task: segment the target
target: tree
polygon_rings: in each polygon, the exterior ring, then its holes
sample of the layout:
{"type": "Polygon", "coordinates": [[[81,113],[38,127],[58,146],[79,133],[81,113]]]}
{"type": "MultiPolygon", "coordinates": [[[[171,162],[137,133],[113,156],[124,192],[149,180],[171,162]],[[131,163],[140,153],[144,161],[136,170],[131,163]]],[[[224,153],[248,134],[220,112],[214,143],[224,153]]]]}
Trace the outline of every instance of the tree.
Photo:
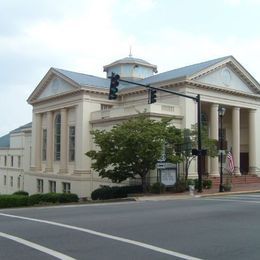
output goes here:
{"type": "MultiPolygon", "coordinates": [[[[196,155],[193,155],[192,150],[193,149],[197,148],[197,143],[198,137],[197,126],[195,125],[190,129],[185,129],[181,130],[181,142],[175,144],[175,148],[178,156],[179,156],[179,160],[183,162],[184,166],[185,180],[189,179],[188,178],[189,168],[191,164],[192,160],[196,158],[196,155]]],[[[211,157],[214,157],[218,155],[217,144],[217,140],[208,138],[208,128],[204,123],[201,128],[202,149],[207,151],[207,155],[211,157]]]]}
{"type": "Polygon", "coordinates": [[[171,131],[171,140],[173,140],[174,127],[169,128],[167,127],[169,120],[154,121],[142,115],[138,115],[138,116],[113,127],[110,131],[100,130],[95,130],[90,133],[94,136],[94,141],[99,150],[92,150],[85,153],[93,160],[92,167],[102,178],[106,177],[118,183],[130,178],[142,177],[141,178],[144,193],[147,189],[146,177],[150,170],[156,169],[155,168],[157,161],[161,156],[165,140],[170,135],[169,131],[171,131]]]}

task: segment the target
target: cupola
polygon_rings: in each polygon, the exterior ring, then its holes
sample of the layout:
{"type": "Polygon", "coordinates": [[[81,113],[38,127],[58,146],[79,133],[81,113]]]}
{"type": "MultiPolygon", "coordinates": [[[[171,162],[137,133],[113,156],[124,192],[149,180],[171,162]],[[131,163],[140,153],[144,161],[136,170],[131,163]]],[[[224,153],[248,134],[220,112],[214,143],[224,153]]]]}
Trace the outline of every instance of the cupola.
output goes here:
{"type": "Polygon", "coordinates": [[[129,56],[122,59],[116,61],[103,67],[105,72],[107,73],[107,77],[111,76],[112,72],[113,72],[120,75],[120,78],[127,80],[131,80],[135,81],[143,79],[147,77],[153,76],[157,71],[157,66],[150,63],[142,59],[136,58],[133,57],[131,53],[130,52],[129,56]]]}

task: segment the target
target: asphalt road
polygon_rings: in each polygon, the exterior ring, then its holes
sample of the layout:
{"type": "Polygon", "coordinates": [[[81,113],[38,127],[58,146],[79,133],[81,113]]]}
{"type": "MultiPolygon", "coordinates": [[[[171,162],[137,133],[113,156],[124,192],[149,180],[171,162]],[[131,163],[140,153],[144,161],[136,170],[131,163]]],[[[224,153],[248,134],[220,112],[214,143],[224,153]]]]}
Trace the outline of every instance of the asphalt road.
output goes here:
{"type": "Polygon", "coordinates": [[[40,259],[92,259],[97,260],[108,259],[143,259],[191,259],[237,259],[260,259],[260,194],[243,195],[169,200],[135,202],[57,207],[33,208],[0,210],[0,259],[23,260],[31,259],[35,260],[40,259]]]}

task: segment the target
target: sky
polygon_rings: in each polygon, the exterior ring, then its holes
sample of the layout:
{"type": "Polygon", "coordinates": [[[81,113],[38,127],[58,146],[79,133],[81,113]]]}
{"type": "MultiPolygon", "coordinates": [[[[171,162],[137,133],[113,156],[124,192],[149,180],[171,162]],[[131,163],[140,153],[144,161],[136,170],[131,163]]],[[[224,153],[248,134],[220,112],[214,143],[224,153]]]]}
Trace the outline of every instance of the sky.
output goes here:
{"type": "Polygon", "coordinates": [[[233,55],[251,74],[256,80],[260,81],[260,0],[94,0],[0,0],[0,123],[0,137],[10,131],[32,121],[32,108],[26,100],[50,68],[54,67],[97,76],[105,77],[103,66],[122,58],[127,57],[131,46],[133,57],[140,58],[158,66],[158,73],[192,64],[229,55],[233,55]]]}

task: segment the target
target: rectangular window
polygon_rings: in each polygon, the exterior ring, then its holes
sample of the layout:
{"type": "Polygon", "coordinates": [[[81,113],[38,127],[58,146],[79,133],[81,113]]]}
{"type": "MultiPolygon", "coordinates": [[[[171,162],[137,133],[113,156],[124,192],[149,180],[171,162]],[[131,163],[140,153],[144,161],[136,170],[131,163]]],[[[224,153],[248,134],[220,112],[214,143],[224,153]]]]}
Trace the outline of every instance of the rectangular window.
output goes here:
{"type": "Polygon", "coordinates": [[[11,176],[10,179],[10,186],[13,187],[13,176],[11,176]]]}
{"type": "Polygon", "coordinates": [[[62,185],[62,189],[63,193],[70,193],[71,188],[71,184],[67,182],[63,182],[62,185]]]}
{"type": "Polygon", "coordinates": [[[70,126],[69,129],[69,161],[74,161],[75,159],[75,126],[70,126]]]}
{"type": "Polygon", "coordinates": [[[18,156],[18,168],[22,167],[21,166],[21,156],[18,156]]]}
{"type": "Polygon", "coordinates": [[[43,193],[43,179],[37,179],[37,192],[39,193],[43,193]]]}
{"type": "Polygon", "coordinates": [[[54,148],[55,148],[54,152],[55,160],[58,161],[60,160],[60,156],[61,140],[61,115],[59,114],[57,114],[55,120],[55,129],[54,148]]]}
{"type": "Polygon", "coordinates": [[[13,167],[14,163],[14,158],[15,157],[11,156],[11,167],[13,167]]]}
{"type": "Polygon", "coordinates": [[[43,129],[43,138],[42,143],[43,141],[42,146],[42,160],[45,161],[46,161],[47,142],[47,129],[43,129]]]}
{"type": "Polygon", "coordinates": [[[5,154],[4,159],[4,166],[7,166],[7,156],[5,154]]]}
{"type": "Polygon", "coordinates": [[[49,181],[49,192],[56,193],[56,182],[54,181],[49,181]]]}
{"type": "Polygon", "coordinates": [[[7,183],[7,177],[8,176],[4,175],[4,185],[8,184],[7,183]]]}

